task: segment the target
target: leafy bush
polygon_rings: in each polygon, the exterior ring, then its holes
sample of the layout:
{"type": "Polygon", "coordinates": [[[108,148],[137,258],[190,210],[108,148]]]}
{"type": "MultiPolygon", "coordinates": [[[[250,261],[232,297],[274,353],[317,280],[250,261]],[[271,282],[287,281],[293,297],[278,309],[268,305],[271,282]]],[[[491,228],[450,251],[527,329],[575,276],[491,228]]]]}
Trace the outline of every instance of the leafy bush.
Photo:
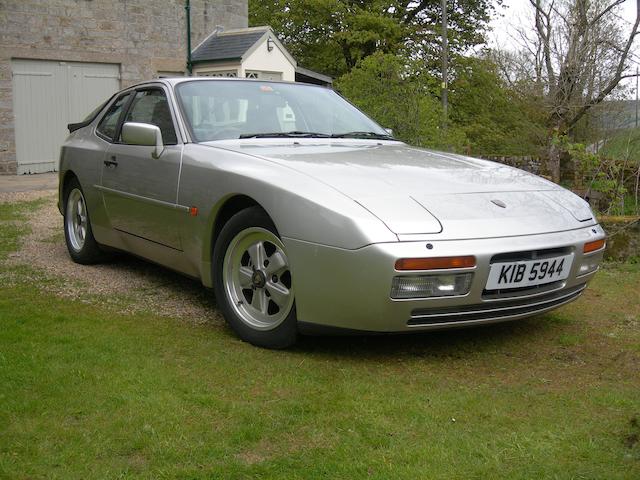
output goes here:
{"type": "Polygon", "coordinates": [[[543,144],[546,133],[543,123],[535,107],[529,100],[520,97],[505,85],[494,62],[486,58],[467,57],[456,59],[455,78],[451,85],[450,99],[451,107],[451,124],[466,137],[466,149],[469,153],[479,155],[536,155],[539,151],[539,145],[543,144]]]}
{"type": "Polygon", "coordinates": [[[353,69],[335,82],[335,88],[384,127],[392,128],[397,137],[413,145],[459,151],[476,155],[529,155],[537,153],[536,135],[543,136],[540,132],[540,127],[531,120],[522,103],[503,86],[493,64],[487,60],[477,59],[459,59],[450,91],[450,117],[446,132],[442,127],[442,109],[439,96],[440,92],[439,79],[428,72],[420,64],[395,55],[376,52],[362,61],[353,69]]]}
{"type": "Polygon", "coordinates": [[[432,93],[433,81],[424,75],[418,74],[398,56],[376,52],[359,63],[357,67],[341,77],[334,84],[339,92],[383,126],[393,130],[395,136],[411,144],[421,146],[437,146],[443,144],[440,125],[441,108],[437,99],[432,93]]]}
{"type": "Polygon", "coordinates": [[[553,141],[570,156],[577,168],[576,177],[582,185],[574,185],[574,187],[584,187],[587,192],[598,192],[602,195],[602,199],[596,206],[600,213],[611,215],[623,215],[628,212],[626,207],[628,194],[625,184],[625,177],[622,173],[625,167],[624,162],[616,159],[605,158],[589,150],[583,144],[570,142],[566,136],[556,136],[553,141]]]}

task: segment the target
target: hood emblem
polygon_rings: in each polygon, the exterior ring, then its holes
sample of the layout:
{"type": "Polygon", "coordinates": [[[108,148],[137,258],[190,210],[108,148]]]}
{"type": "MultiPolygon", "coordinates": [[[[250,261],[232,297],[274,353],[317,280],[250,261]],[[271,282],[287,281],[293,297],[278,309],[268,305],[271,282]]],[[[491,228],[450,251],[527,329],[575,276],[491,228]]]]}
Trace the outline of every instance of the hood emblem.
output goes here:
{"type": "Polygon", "coordinates": [[[502,208],[506,208],[507,206],[503,201],[496,199],[492,199],[491,202],[496,205],[502,208]]]}

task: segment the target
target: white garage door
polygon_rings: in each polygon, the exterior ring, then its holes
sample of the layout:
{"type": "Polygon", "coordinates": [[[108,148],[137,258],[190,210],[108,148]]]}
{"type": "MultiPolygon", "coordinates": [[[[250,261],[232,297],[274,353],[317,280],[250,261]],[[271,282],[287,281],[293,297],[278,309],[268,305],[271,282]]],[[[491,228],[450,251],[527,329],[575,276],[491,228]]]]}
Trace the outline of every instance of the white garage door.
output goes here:
{"type": "Polygon", "coordinates": [[[12,60],[14,124],[18,167],[18,174],[27,173],[36,173],[57,170],[60,147],[68,135],[67,124],[81,121],[96,107],[119,89],[119,64],[106,64],[29,60],[12,60]]]}

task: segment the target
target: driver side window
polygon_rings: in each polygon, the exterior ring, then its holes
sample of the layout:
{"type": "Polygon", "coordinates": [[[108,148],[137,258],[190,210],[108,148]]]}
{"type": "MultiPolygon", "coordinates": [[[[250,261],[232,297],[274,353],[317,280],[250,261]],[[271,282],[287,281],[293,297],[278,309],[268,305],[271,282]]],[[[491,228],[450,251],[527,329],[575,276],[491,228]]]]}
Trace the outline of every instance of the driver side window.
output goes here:
{"type": "Polygon", "coordinates": [[[150,89],[137,92],[124,122],[133,122],[144,123],[158,126],[161,131],[164,145],[176,145],[177,139],[167,99],[163,91],[159,89],[150,89]]]}

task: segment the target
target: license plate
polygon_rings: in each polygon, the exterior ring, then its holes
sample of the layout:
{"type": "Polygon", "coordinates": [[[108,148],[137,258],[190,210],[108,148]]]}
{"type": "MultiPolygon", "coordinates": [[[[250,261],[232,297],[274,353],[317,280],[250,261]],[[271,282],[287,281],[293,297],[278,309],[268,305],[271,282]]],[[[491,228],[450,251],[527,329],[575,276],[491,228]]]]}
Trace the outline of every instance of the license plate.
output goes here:
{"type": "Polygon", "coordinates": [[[544,284],[566,279],[569,275],[573,258],[572,254],[550,258],[524,261],[497,263],[491,265],[486,288],[488,290],[519,288],[544,284]]]}

